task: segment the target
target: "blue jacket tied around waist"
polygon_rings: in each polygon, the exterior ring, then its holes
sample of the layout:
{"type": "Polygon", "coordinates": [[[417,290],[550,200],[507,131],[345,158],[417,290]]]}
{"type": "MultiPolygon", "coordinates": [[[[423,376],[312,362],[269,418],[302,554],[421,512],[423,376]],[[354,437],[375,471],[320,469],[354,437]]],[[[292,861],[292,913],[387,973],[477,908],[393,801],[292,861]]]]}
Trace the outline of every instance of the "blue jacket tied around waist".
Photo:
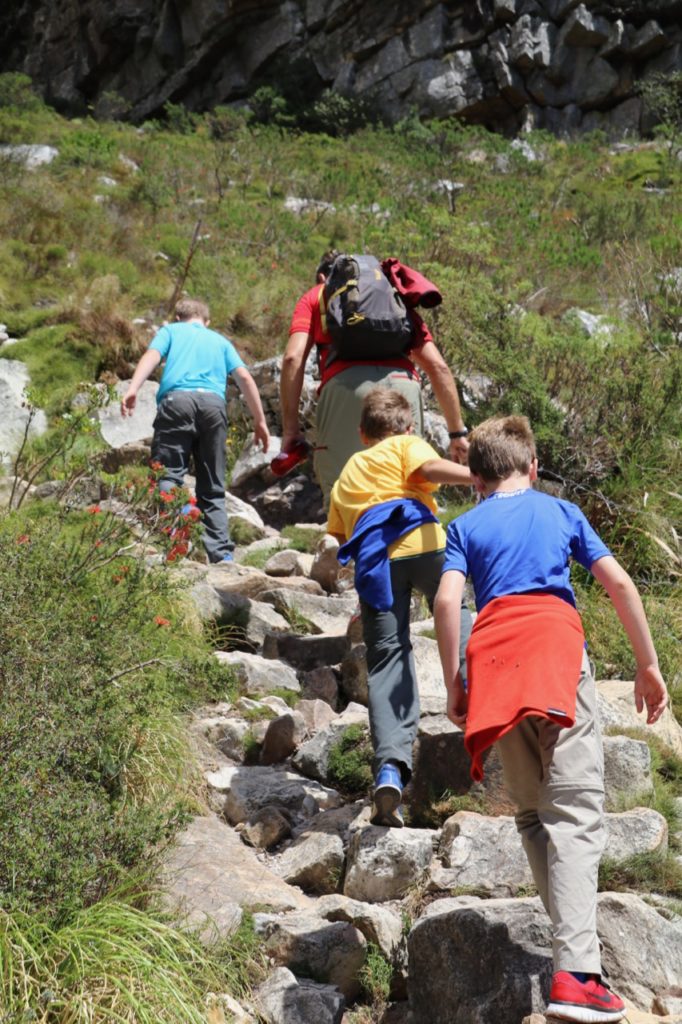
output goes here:
{"type": "Polygon", "coordinates": [[[402,536],[421,525],[438,521],[435,515],[422,503],[415,499],[396,499],[369,507],[357,521],[351,538],[338,549],[337,560],[345,566],[351,559],[355,559],[355,585],[360,598],[369,605],[379,611],[389,611],[393,603],[388,547],[402,536]]]}

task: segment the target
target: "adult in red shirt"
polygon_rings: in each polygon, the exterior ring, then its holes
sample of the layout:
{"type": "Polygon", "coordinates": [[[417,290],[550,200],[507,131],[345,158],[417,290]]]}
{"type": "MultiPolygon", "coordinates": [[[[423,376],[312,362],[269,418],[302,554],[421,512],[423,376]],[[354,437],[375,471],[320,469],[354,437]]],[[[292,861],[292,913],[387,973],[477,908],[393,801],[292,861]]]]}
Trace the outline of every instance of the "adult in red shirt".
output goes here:
{"type": "Polygon", "coordinates": [[[365,394],[374,386],[380,385],[401,390],[411,404],[416,433],[423,434],[423,411],[419,371],[426,373],[445,419],[450,435],[450,455],[455,462],[466,462],[468,444],[455,381],[449,368],[436,346],[426,324],[411,310],[414,326],[412,345],[404,356],[369,362],[328,361],[332,338],[323,331],[320,307],[321,289],[338,254],[334,249],[323,256],[316,273],[316,285],[305,293],[296,304],[290,327],[288,343],[283,357],[280,388],[280,396],[283,431],[282,450],[289,451],[303,436],[299,418],[299,407],[306,362],[312,346],[317,346],[321,380],[316,415],[316,447],[314,462],[316,476],[322,490],[326,509],[332,487],[349,457],[362,448],[359,432],[361,409],[365,394]]]}

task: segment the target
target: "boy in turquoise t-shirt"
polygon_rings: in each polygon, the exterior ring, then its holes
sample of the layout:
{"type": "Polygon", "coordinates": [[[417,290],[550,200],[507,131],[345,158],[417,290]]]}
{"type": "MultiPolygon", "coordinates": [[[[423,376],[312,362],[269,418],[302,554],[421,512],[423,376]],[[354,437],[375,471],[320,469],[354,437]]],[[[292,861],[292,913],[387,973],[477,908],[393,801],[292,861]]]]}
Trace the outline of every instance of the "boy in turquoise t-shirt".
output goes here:
{"type": "Polygon", "coordinates": [[[225,504],[225,448],[228,424],[225,397],[228,375],[233,374],[254,420],[254,436],[266,452],[269,445],[269,433],[256,384],[231,342],[218,333],[209,329],[209,309],[203,302],[185,298],[176,306],[176,322],[161,327],[140,359],[121,404],[122,416],[133,415],[140,387],[163,360],[164,368],[157,396],[157,408],[152,446],[152,459],[162,464],[165,471],[158,487],[163,491],[182,486],[189,467],[190,454],[195,458],[197,504],[202,514],[204,546],[210,562],[231,562],[234,545],[230,539],[225,504]]]}
{"type": "MultiPolygon", "coordinates": [[[[397,390],[377,386],[367,393],[362,406],[360,433],[365,449],[350,457],[332,489],[327,530],[345,543],[339,550],[339,561],[355,560],[355,583],[360,599],[363,632],[367,651],[370,726],[374,748],[375,789],[371,823],[399,828],[404,824],[400,810],[402,789],[411,776],[413,746],[419,719],[419,697],[410,637],[410,607],[413,588],[432,601],[438,587],[444,555],[445,534],[437,518],[434,492],[441,483],[464,485],[471,483],[467,467],[442,459],[428,443],[413,434],[412,408],[407,398],[397,390]]],[[[471,616],[465,606],[462,610],[463,648],[471,626],[471,616]]]]}

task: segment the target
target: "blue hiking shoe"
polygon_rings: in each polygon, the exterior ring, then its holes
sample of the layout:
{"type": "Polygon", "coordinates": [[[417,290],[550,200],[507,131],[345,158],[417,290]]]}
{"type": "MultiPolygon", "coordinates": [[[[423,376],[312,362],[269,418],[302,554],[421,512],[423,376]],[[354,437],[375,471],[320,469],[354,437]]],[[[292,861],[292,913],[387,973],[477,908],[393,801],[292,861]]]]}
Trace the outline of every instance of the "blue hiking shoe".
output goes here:
{"type": "Polygon", "coordinates": [[[400,770],[397,765],[389,762],[382,766],[376,778],[373,800],[372,813],[370,819],[370,824],[388,827],[402,828],[404,823],[400,806],[402,794],[402,779],[400,770]]]}

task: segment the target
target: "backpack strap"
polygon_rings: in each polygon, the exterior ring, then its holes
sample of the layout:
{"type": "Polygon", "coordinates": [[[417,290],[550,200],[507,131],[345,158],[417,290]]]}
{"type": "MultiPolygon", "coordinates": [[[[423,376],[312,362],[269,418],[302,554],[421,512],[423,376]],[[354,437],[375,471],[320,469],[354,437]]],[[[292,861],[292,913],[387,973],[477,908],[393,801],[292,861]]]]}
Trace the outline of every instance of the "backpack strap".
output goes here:
{"type": "Polygon", "coordinates": [[[323,282],[320,286],[318,294],[318,300],[320,312],[322,333],[327,333],[327,305],[325,297],[325,286],[323,282]]]}

